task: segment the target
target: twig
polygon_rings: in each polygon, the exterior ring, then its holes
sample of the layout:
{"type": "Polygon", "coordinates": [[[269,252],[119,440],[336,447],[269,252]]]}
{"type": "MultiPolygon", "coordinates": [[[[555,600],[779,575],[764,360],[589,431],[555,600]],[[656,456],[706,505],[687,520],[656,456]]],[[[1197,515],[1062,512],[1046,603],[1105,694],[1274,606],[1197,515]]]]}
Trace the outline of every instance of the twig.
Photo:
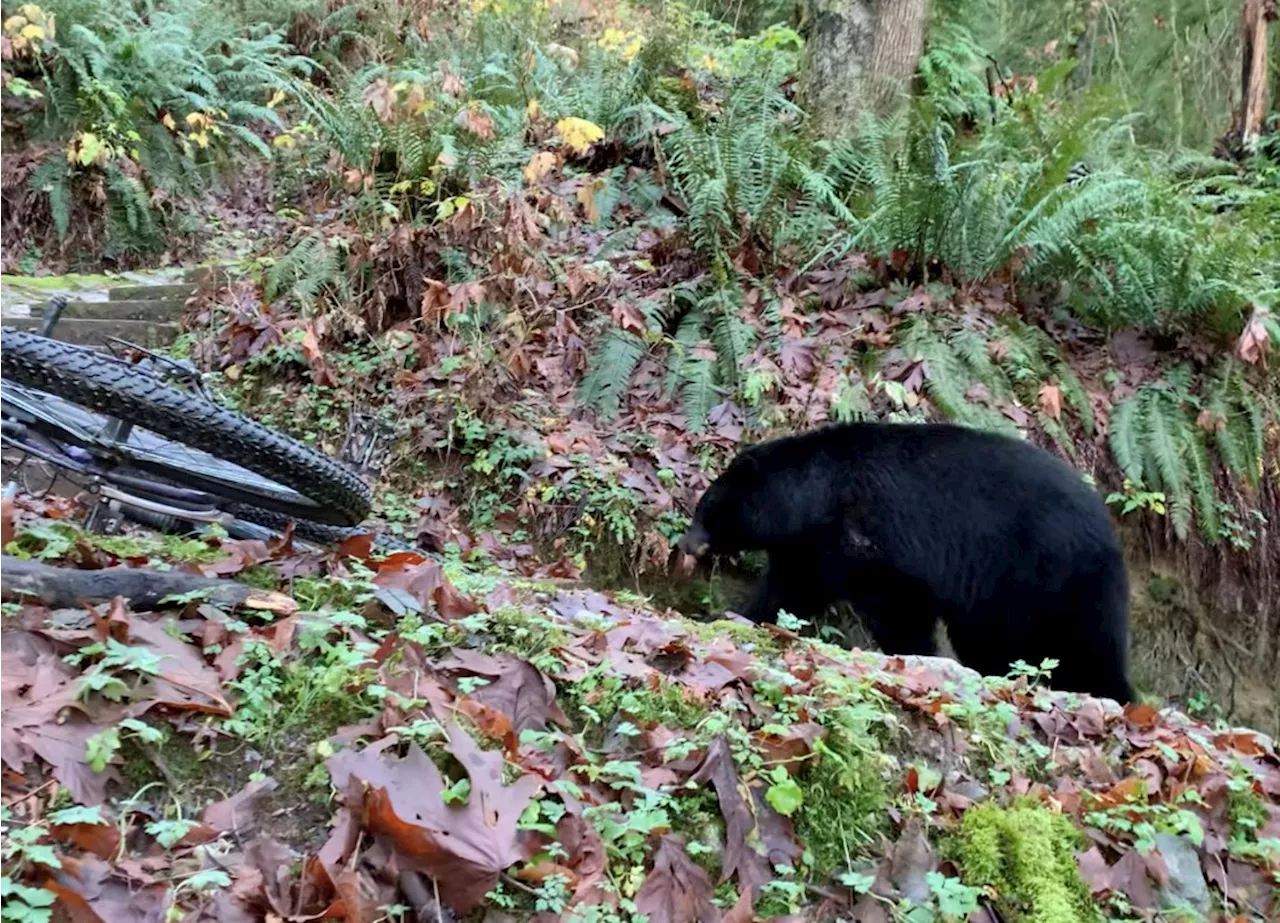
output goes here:
{"type": "Polygon", "coordinates": [[[434,896],[427,888],[418,872],[410,870],[401,870],[398,876],[398,886],[412,907],[418,923],[429,923],[433,919],[438,923],[457,923],[454,915],[439,902],[438,885],[433,878],[434,896]]]}

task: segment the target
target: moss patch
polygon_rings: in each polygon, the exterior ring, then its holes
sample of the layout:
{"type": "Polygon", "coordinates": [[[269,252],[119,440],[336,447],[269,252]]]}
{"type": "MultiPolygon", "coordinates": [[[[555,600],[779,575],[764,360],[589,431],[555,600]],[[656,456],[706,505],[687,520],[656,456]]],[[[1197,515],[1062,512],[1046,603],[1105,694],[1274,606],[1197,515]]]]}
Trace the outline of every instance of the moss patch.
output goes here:
{"type": "Polygon", "coordinates": [[[890,792],[881,774],[881,754],[856,747],[847,735],[834,730],[825,742],[819,741],[815,748],[816,758],[801,778],[803,797],[802,805],[795,818],[797,834],[813,856],[815,869],[822,877],[848,865],[851,858],[863,852],[886,827],[890,792]]]}
{"type": "Polygon", "coordinates": [[[1067,819],[1030,800],[1020,800],[1008,809],[987,801],[966,811],[958,833],[947,845],[948,852],[960,865],[965,884],[992,889],[997,896],[997,905],[1005,919],[1030,923],[1079,923],[1100,918],[1079,872],[1073,855],[1083,836],[1067,819]]]}

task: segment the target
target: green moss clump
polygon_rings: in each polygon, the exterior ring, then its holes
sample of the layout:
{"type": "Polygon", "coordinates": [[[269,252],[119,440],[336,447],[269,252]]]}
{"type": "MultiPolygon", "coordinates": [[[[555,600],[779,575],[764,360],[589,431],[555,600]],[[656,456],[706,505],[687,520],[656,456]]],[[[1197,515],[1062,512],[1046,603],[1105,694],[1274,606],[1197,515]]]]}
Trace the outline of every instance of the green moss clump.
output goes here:
{"type": "Polygon", "coordinates": [[[964,882],[971,886],[988,887],[996,891],[998,907],[1006,918],[1031,923],[1078,923],[1099,918],[1089,892],[1079,873],[1073,852],[1082,841],[1081,833],[1064,817],[1053,813],[1034,800],[1023,799],[1006,809],[988,801],[966,811],[958,834],[950,841],[948,850],[961,867],[964,882]]]}
{"type": "Polygon", "coordinates": [[[795,818],[797,834],[813,856],[815,872],[826,877],[844,867],[885,829],[890,793],[881,773],[881,753],[855,747],[846,733],[839,729],[833,729],[826,740],[817,742],[815,748],[816,758],[800,778],[803,795],[802,805],[795,818]]]}

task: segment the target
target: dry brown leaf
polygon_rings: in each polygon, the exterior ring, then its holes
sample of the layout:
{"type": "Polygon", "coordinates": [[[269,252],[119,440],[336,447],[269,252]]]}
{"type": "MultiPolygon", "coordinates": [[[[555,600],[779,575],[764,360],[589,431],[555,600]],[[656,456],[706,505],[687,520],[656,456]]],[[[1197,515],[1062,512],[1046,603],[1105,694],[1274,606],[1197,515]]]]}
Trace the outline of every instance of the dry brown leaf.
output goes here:
{"type": "Polygon", "coordinates": [[[456,126],[469,132],[482,140],[492,140],[496,135],[494,122],[491,116],[476,105],[472,104],[462,108],[453,121],[456,126]]]}
{"type": "Polygon", "coordinates": [[[1047,383],[1040,388],[1037,397],[1038,404],[1043,412],[1055,421],[1060,420],[1062,411],[1062,394],[1058,385],[1047,383]]]}
{"type": "Polygon", "coordinates": [[[1257,364],[1270,350],[1270,332],[1265,322],[1270,316],[1270,310],[1260,306],[1255,306],[1237,342],[1236,349],[1237,356],[1243,361],[1250,364],[1257,364]]]}
{"type": "Polygon", "coordinates": [[[637,912],[647,915],[649,923],[708,923],[720,920],[720,913],[711,900],[714,892],[711,881],[706,872],[689,857],[682,840],[672,834],[661,836],[654,854],[653,866],[635,897],[637,912]]]}
{"type": "Polygon", "coordinates": [[[460,98],[465,92],[465,87],[463,81],[455,74],[451,70],[447,62],[441,61],[439,67],[441,75],[443,93],[448,95],[460,98]]]}
{"type": "Polygon", "coordinates": [[[342,750],[327,761],[335,786],[348,793],[349,808],[362,809],[370,832],[387,838],[400,856],[401,866],[420,870],[437,880],[443,901],[463,914],[479,904],[506,868],[530,856],[517,834],[518,818],[543,783],[540,778],[526,773],[509,786],[503,784],[503,754],[481,750],[464,730],[451,723],[446,730],[450,741],[448,749],[467,772],[472,786],[466,805],[444,804],[445,782],[434,762],[414,744],[403,759],[383,751],[394,741],[391,737],[362,751],[342,750]],[[350,803],[354,796],[360,803],[350,803]]]}
{"type": "Polygon", "coordinates": [[[14,537],[14,524],[15,512],[13,499],[5,496],[0,502],[0,548],[7,546],[14,537]]]}
{"type": "Polygon", "coordinates": [[[378,78],[365,86],[361,93],[361,100],[373,108],[377,118],[385,124],[390,124],[395,119],[395,107],[397,99],[397,93],[393,86],[384,78],[378,78]]]}

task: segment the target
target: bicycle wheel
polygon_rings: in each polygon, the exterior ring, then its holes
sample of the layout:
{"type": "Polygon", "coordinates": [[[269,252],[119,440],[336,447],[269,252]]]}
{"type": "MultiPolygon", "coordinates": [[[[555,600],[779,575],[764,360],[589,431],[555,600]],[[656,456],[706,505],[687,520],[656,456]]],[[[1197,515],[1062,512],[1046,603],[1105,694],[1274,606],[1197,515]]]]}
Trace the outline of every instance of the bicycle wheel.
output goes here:
{"type": "Polygon", "coordinates": [[[40,423],[57,427],[59,439],[78,434],[80,444],[126,458],[129,464],[193,488],[294,518],[338,526],[357,526],[371,509],[371,489],[353,472],[315,450],[197,395],[170,388],[124,361],[65,343],[4,327],[0,332],[0,368],[5,378],[36,392],[11,387],[4,398],[40,423]],[[99,419],[82,408],[124,421],[133,427],[126,442],[111,442],[101,437],[99,419]]]}

